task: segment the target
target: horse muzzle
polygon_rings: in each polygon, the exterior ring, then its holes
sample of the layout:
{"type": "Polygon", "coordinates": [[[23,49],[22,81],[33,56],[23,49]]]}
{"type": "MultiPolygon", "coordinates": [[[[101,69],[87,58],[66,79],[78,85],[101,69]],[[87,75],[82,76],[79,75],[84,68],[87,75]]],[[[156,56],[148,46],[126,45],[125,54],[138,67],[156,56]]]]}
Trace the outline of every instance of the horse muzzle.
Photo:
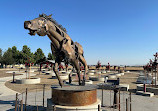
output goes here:
{"type": "Polygon", "coordinates": [[[24,23],[24,27],[25,29],[29,29],[31,24],[31,21],[25,21],[24,23]]]}

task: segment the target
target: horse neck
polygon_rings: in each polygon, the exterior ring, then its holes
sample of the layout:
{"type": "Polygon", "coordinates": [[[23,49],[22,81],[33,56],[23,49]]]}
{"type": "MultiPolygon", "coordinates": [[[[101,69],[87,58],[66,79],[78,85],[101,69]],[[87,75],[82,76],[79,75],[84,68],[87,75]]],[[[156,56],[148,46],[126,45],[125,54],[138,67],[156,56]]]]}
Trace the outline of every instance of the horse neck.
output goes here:
{"type": "Polygon", "coordinates": [[[63,39],[63,37],[59,34],[56,32],[56,28],[54,24],[50,22],[47,22],[48,27],[47,34],[47,35],[51,41],[54,46],[58,49],[60,48],[60,44],[63,39]]]}
{"type": "Polygon", "coordinates": [[[47,22],[48,28],[48,34],[50,39],[53,38],[54,38],[59,42],[61,42],[64,38],[62,35],[57,32],[57,29],[61,31],[59,32],[62,32],[60,28],[53,23],[49,21],[47,22]]]}
{"type": "Polygon", "coordinates": [[[48,33],[47,34],[49,38],[56,47],[60,48],[60,45],[63,39],[66,38],[66,39],[71,41],[71,38],[67,35],[69,34],[67,34],[57,26],[53,23],[49,21],[47,22],[48,28],[48,32],[47,30],[48,33]],[[58,29],[58,33],[57,31],[58,29]],[[59,33],[60,31],[60,35],[59,33]]]}

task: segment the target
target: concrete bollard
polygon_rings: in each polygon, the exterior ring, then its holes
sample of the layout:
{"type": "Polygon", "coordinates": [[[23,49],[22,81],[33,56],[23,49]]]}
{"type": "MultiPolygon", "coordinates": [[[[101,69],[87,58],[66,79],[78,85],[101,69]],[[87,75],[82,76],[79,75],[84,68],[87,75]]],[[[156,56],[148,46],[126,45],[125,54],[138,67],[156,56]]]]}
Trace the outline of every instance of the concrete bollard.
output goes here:
{"type": "Polygon", "coordinates": [[[12,83],[15,83],[15,72],[13,72],[13,79],[12,83]]]}
{"type": "Polygon", "coordinates": [[[70,73],[69,76],[69,84],[71,84],[72,80],[70,73]]]}
{"type": "Polygon", "coordinates": [[[107,83],[108,77],[105,77],[104,82],[105,83],[107,83]]]}

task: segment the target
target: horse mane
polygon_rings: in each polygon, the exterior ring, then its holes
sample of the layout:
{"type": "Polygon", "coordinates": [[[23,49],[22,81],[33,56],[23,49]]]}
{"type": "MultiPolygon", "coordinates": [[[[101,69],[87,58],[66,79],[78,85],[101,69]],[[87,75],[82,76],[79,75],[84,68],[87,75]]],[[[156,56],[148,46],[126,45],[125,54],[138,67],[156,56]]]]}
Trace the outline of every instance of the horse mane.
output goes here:
{"type": "Polygon", "coordinates": [[[51,17],[51,16],[52,15],[48,16],[47,15],[43,13],[44,14],[39,15],[39,17],[43,17],[48,20],[52,22],[56,25],[62,30],[66,33],[67,33],[66,27],[65,29],[61,24],[58,24],[56,20],[51,17]]]}

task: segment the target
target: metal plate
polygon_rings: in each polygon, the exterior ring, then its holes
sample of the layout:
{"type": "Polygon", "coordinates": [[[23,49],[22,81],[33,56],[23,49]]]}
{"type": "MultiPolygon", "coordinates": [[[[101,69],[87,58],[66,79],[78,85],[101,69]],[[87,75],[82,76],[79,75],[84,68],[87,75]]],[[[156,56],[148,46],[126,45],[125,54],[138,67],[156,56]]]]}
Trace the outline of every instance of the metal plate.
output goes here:
{"type": "Polygon", "coordinates": [[[52,85],[51,89],[52,88],[53,89],[67,91],[88,91],[97,89],[99,87],[96,85],[87,85],[83,86],[73,85],[64,85],[62,88],[58,85],[52,85]]]}
{"type": "Polygon", "coordinates": [[[94,85],[88,85],[84,86],[65,86],[62,88],[59,86],[52,86],[52,102],[56,104],[68,106],[84,106],[92,104],[96,102],[97,100],[97,87],[94,85]]]}

